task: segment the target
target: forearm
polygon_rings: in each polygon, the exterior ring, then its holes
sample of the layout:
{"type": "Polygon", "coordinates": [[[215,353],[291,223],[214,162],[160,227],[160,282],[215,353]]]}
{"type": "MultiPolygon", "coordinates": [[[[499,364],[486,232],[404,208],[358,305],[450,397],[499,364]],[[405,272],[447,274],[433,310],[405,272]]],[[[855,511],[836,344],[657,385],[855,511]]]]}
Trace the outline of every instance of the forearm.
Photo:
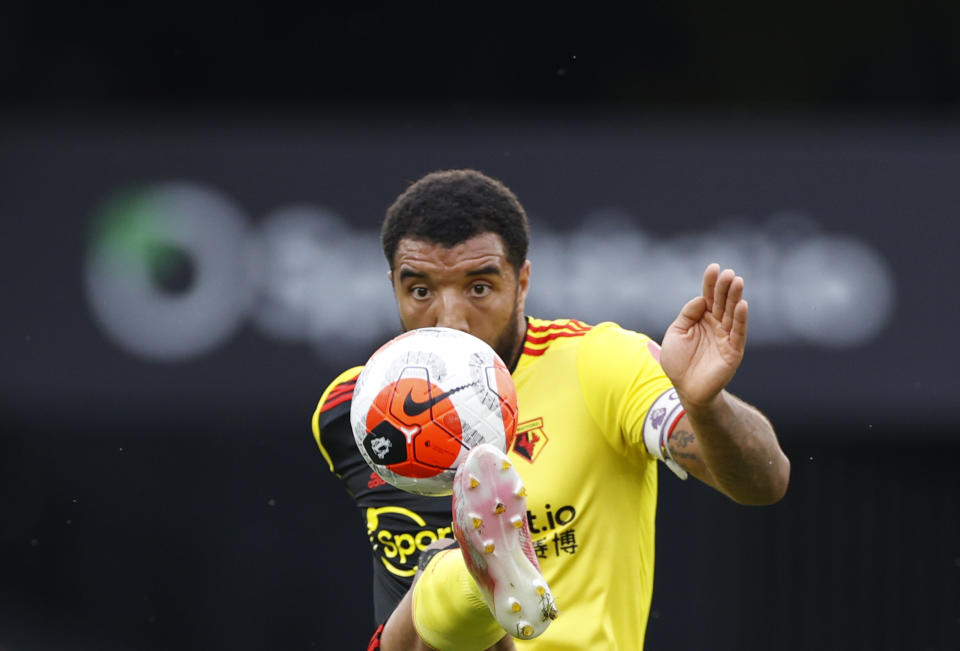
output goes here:
{"type": "Polygon", "coordinates": [[[706,469],[707,481],[736,502],[754,505],[771,504],[780,500],[786,492],[790,471],[790,462],[781,449],[772,425],[761,412],[724,390],[710,405],[702,407],[686,406],[686,419],[696,438],[697,453],[706,469]]]}

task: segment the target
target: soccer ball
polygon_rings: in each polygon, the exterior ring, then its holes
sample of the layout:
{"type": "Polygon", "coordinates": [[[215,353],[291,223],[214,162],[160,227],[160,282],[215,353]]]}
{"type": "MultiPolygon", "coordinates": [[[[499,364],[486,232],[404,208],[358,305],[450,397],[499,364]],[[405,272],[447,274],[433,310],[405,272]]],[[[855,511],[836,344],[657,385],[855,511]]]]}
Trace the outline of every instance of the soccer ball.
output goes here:
{"type": "Polygon", "coordinates": [[[351,407],[351,424],[357,446],[367,463],[385,481],[402,490],[423,495],[450,495],[455,470],[473,447],[481,443],[491,443],[504,452],[512,446],[516,431],[517,415],[516,391],[508,369],[492,348],[480,339],[460,331],[439,326],[409,331],[389,341],[371,356],[356,382],[351,407]]]}

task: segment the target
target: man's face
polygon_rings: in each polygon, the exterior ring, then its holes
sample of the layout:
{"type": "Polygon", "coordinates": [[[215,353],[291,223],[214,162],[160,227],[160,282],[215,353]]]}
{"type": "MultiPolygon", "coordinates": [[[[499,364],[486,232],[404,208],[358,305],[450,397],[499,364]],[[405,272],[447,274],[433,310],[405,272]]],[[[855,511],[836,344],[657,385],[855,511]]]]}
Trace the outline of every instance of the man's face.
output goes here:
{"type": "Polygon", "coordinates": [[[484,233],[449,248],[423,240],[406,238],[400,240],[395,255],[393,269],[390,274],[404,330],[435,326],[448,327],[469,333],[490,344],[508,366],[512,364],[519,351],[525,331],[523,315],[529,280],[529,261],[524,262],[518,275],[507,259],[504,243],[498,234],[484,233]]]}

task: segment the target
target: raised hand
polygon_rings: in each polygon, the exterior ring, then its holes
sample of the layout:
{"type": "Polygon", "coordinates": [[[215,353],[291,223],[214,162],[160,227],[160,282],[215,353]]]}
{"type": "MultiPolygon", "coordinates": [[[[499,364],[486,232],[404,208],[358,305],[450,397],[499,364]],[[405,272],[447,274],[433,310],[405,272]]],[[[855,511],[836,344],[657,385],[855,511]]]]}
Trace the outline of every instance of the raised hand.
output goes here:
{"type": "Polygon", "coordinates": [[[708,407],[732,379],[743,357],[747,333],[748,305],[743,297],[744,281],[729,268],[721,272],[718,263],[708,265],[703,275],[702,294],[686,303],[678,316],[668,328],[662,342],[661,363],[687,408],[708,407]]]}

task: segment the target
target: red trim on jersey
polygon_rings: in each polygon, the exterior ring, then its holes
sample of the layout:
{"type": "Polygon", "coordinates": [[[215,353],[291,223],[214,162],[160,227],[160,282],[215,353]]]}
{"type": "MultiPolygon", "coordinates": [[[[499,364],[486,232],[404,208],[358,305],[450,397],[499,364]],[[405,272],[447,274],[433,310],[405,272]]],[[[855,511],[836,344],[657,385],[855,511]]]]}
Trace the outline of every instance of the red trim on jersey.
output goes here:
{"type": "Polygon", "coordinates": [[[352,393],[354,389],[356,382],[354,379],[339,385],[331,390],[330,394],[328,395],[328,399],[340,397],[343,393],[352,393]]]}
{"type": "Polygon", "coordinates": [[[555,332],[541,336],[527,335],[526,342],[532,344],[543,344],[551,341],[557,338],[564,337],[571,337],[584,336],[588,331],[587,329],[582,331],[574,332],[567,332],[563,331],[559,332],[555,332]]]}
{"type": "Polygon", "coordinates": [[[321,414],[339,405],[352,399],[352,392],[350,392],[338,397],[329,399],[326,401],[321,409],[321,414]]]}
{"type": "Polygon", "coordinates": [[[328,411],[330,409],[351,399],[359,372],[358,374],[335,387],[331,391],[328,395],[321,409],[321,413],[328,411]]]}
{"type": "Polygon", "coordinates": [[[554,322],[540,326],[528,325],[528,331],[533,332],[545,332],[551,330],[563,330],[586,331],[590,329],[590,326],[588,326],[582,322],[576,320],[572,320],[561,325],[554,322]]]}
{"type": "Polygon", "coordinates": [[[579,337],[590,331],[593,327],[576,320],[571,320],[562,324],[551,322],[545,325],[539,326],[528,325],[528,329],[522,354],[533,356],[542,356],[547,349],[549,342],[562,337],[579,337]],[[543,334],[534,336],[534,332],[543,334]],[[540,348],[531,346],[544,346],[540,348]]]}

